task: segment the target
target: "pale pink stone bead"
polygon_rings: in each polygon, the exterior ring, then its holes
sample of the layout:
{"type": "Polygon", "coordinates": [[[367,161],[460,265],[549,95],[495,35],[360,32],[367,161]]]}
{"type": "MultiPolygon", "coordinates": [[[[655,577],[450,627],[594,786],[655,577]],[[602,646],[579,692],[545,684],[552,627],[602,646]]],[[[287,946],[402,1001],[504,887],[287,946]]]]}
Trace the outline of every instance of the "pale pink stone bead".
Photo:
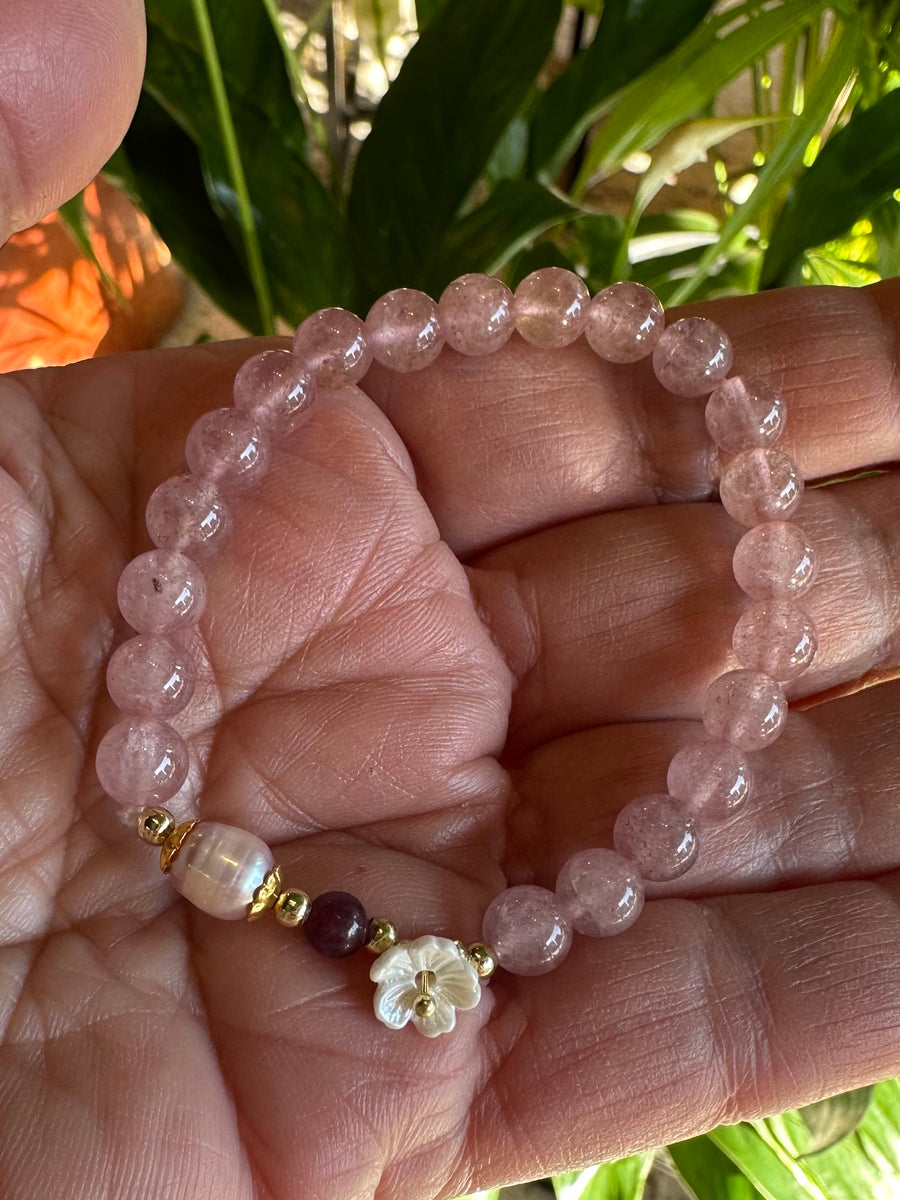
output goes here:
{"type": "Polygon", "coordinates": [[[356,382],[367,372],[372,360],[372,354],[366,340],[364,323],[353,313],[338,307],[321,309],[307,317],[298,328],[293,341],[293,352],[312,373],[319,388],[340,388],[356,382]]]}
{"type": "Polygon", "coordinates": [[[416,289],[400,288],[389,292],[375,301],[366,318],[365,326],[367,342],[376,361],[387,367],[402,373],[409,373],[426,367],[436,359],[443,348],[444,336],[439,323],[437,304],[426,294],[416,289]]]}
{"type": "Polygon", "coordinates": [[[199,621],[206,605],[206,587],[202,572],[192,560],[177,552],[155,550],[136,556],[123,570],[118,583],[117,594],[120,611],[127,622],[139,633],[166,633],[199,621]]]}
{"type": "Polygon", "coordinates": [[[668,794],[652,794],[633,799],[621,810],[614,825],[613,838],[616,850],[635,865],[643,879],[651,881],[667,881],[684,874],[696,859],[699,849],[699,833],[694,819],[668,794]]]}
{"type": "Polygon", "coordinates": [[[575,854],[562,867],[557,878],[555,890],[565,916],[576,931],[584,935],[596,937],[611,936],[622,932],[632,925],[641,912],[644,901],[643,884],[632,863],[613,851],[605,849],[588,849],[575,854]]]}
{"type": "Polygon", "coordinates": [[[660,383],[671,392],[680,396],[700,396],[708,394],[716,384],[727,375],[734,360],[730,338],[717,324],[706,318],[690,317],[677,320],[663,331],[653,350],[653,369],[660,383]]]}
{"type": "Polygon", "coordinates": [[[161,549],[181,552],[192,557],[205,557],[219,550],[226,543],[232,528],[231,516],[221,492],[215,483],[192,474],[185,474],[168,478],[156,488],[149,498],[146,509],[146,527],[152,541],[161,549]]]}
{"type": "Polygon", "coordinates": [[[745,752],[733,745],[722,741],[708,741],[688,744],[680,749],[673,757],[668,768],[667,785],[670,794],[682,803],[687,811],[704,819],[723,820],[732,814],[745,802],[753,787],[753,774],[745,752]]]}
{"type": "Polygon", "coordinates": [[[267,873],[274,865],[273,855],[266,843],[252,833],[219,822],[201,821],[189,833],[172,861],[169,876],[175,888],[193,905],[214,917],[226,920],[246,919],[248,906],[267,873]]]}
{"type": "Polygon", "coordinates": [[[734,576],[740,588],[747,594],[757,599],[800,595],[813,581],[817,571],[817,558],[815,550],[801,529],[794,523],[776,521],[761,524],[748,530],[738,542],[733,558],[734,576]]]}
{"type": "Polygon", "coordinates": [[[598,356],[615,363],[632,363],[650,355],[662,333],[665,319],[663,307],[653,292],[642,284],[623,280],[608,286],[595,295],[590,304],[585,331],[586,340],[598,356]]]}
{"type": "Polygon", "coordinates": [[[774,520],[782,520],[790,516],[800,503],[804,487],[803,478],[796,463],[788,456],[775,449],[756,448],[739,452],[723,471],[720,482],[720,496],[723,506],[733,519],[747,527],[774,520]]]}
{"type": "Polygon", "coordinates": [[[538,975],[550,971],[564,959],[571,946],[572,934],[569,924],[562,912],[560,902],[552,891],[533,885],[521,885],[503,891],[489,905],[483,920],[483,934],[485,941],[495,949],[499,964],[512,973],[522,975],[538,975]]]}
{"type": "Polygon", "coordinates": [[[269,444],[267,436],[247,415],[232,408],[222,408],[207,413],[196,420],[188,434],[185,449],[186,461],[191,471],[199,477],[209,479],[226,488],[246,486],[256,481],[266,470],[269,460],[269,444]]]}
{"type": "Polygon", "coordinates": [[[786,418],[785,404],[780,392],[765,379],[747,379],[739,375],[726,379],[714,389],[709,398],[705,412],[706,425],[712,439],[718,447],[726,451],[733,452],[774,444],[783,432],[786,418]]]}
{"type": "Polygon", "coordinates": [[[189,765],[189,750],[181,736],[169,725],[153,717],[133,717],[119,722],[106,733],[98,746],[95,763],[97,776],[103,789],[118,803],[131,808],[165,802],[175,795],[186,778],[189,765]]]}
{"type": "Polygon", "coordinates": [[[452,281],[441,295],[438,307],[439,318],[448,346],[460,353],[471,356],[491,354],[506,343],[515,328],[512,291],[501,281],[487,274],[471,273],[452,281]]]}
{"type": "Polygon", "coordinates": [[[562,348],[574,342],[580,335],[586,323],[590,299],[588,291],[581,279],[572,272],[558,267],[546,267],[532,272],[519,283],[515,293],[514,309],[516,329],[525,340],[543,349],[562,348]]]}
{"type": "Polygon", "coordinates": [[[742,749],[751,751],[761,749],[773,742],[781,733],[788,715],[788,704],[780,684],[764,673],[745,669],[740,669],[720,675],[708,688],[703,702],[702,717],[705,728],[711,737],[729,742],[742,749]]]}
{"type": "Polygon", "coordinates": [[[146,713],[162,719],[170,718],[185,708],[193,695],[196,678],[196,670],[191,656],[181,647],[167,638],[145,634],[130,639],[117,648],[108,664],[106,677],[109,694],[117,706],[127,712],[146,713]]]}
{"type": "Polygon", "coordinates": [[[814,625],[806,613],[787,600],[775,599],[757,602],[741,615],[735,626],[732,645],[738,658],[744,666],[764,673],[779,681],[786,681],[797,677],[811,665],[815,657],[818,643],[814,625]]]}
{"type": "Polygon", "coordinates": [[[233,386],[234,406],[263,428],[280,436],[288,436],[302,423],[315,397],[315,383],[306,365],[290,352],[283,350],[267,350],[248,359],[237,372],[233,386]]]}

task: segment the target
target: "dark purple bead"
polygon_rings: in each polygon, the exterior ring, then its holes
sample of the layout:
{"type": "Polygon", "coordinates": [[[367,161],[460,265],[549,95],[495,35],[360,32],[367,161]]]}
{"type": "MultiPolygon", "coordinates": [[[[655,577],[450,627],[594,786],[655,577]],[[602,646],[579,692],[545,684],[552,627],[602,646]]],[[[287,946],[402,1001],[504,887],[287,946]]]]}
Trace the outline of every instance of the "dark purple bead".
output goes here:
{"type": "Polygon", "coordinates": [[[367,937],[368,917],[360,901],[347,892],[331,891],[320,895],[313,900],[309,915],[303,926],[308,942],[320,954],[331,957],[343,957],[351,954],[364,945],[367,937]]]}

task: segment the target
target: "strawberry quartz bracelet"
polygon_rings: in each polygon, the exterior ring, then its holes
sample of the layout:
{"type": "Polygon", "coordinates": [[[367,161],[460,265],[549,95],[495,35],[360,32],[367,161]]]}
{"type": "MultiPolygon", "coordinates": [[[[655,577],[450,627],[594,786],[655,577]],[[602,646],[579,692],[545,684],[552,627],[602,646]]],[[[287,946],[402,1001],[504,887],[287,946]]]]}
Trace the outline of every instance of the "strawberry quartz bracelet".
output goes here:
{"type": "Polygon", "coordinates": [[[137,634],[114,651],[107,672],[108,691],[122,715],[100,742],[95,762],[100,783],[144,841],[160,848],[160,866],[184,898],[214,918],[256,920],[271,911],[283,926],[302,929],[311,951],[340,958],[365,947],[377,956],[371,968],[377,1018],[393,1029],[412,1023],[429,1038],[454,1028],[457,1011],[476,1007],[483,983],[498,967],[519,975],[539,975],[561,964],[577,934],[605,938],[625,931],[641,914],[645,883],[673,880],[688,871],[698,856],[704,824],[730,819],[754,788],[749,756],[778,738],[789,712],[782,685],[809,667],[816,653],[816,631],[797,600],[815,577],[815,551],[792,520],[804,486],[797,464],[775,447],[786,423],[783,399],[770,381],[731,374],[732,350],[727,334],[706,317],[687,317],[666,326],[663,308],[650,290],[633,282],[614,283],[591,298],[578,275],[553,267],[532,272],[513,293],[498,278],[472,273],[450,283],[437,303],[419,290],[400,288],[376,300],[365,321],[338,307],[315,312],[298,327],[292,351],[268,350],[247,360],[234,379],[234,406],[209,412],[195,422],[186,441],[187,471],[160,484],[147,502],[146,525],[155,549],[137,556],[123,569],[118,586],[119,611],[137,634]],[[514,333],[542,349],[564,348],[583,335],[596,354],[621,368],[650,355],[658,381],[675,397],[708,396],[705,424],[722,457],[720,500],[731,517],[746,529],[733,554],[734,578],[751,602],[734,627],[733,648],[741,668],[723,673],[707,688],[702,713],[706,737],[680,747],[669,765],[665,791],[634,797],[617,816],[612,847],[583,848],[562,866],[553,891],[533,885],[513,886],[493,898],[484,915],[480,940],[467,945],[442,934],[404,939],[389,919],[368,916],[368,902],[389,913],[391,896],[359,898],[341,889],[311,897],[285,880],[270,848],[252,832],[203,818],[178,821],[164,806],[187,780],[191,752],[170,721],[191,702],[197,671],[178,634],[201,620],[208,599],[200,561],[222,550],[231,526],[229,492],[252,485],[267,469],[271,440],[297,436],[317,392],[359,382],[373,360],[404,374],[427,367],[445,350],[476,357],[497,352],[514,333]]]}

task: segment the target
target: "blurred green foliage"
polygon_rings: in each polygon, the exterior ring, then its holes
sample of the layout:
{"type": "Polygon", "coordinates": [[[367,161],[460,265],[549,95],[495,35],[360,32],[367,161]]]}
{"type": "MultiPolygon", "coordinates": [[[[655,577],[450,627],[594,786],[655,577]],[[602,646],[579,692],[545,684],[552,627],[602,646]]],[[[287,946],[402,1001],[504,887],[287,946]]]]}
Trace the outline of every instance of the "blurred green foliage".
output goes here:
{"type": "Polygon", "coordinates": [[[317,307],[336,303],[363,312],[380,293],[403,284],[436,293],[464,270],[490,270],[514,280],[542,261],[572,264],[594,289],[628,275],[654,286],[666,303],[806,281],[861,283],[897,269],[900,172],[900,0],[745,0],[719,13],[708,0],[597,0],[563,8],[560,0],[418,0],[418,37],[380,99],[354,109],[354,70],[346,50],[367,41],[386,63],[398,0],[320,2],[300,31],[267,0],[147,0],[149,39],[146,81],[134,125],[107,170],[132,192],[179,260],[221,307],[254,332],[272,331],[277,317],[292,326],[317,307]],[[685,167],[712,155],[720,188],[714,212],[646,213],[657,192],[685,167]],[[598,207],[596,187],[637,156],[644,166],[630,212],[611,214],[598,207]],[[718,145],[741,128],[753,128],[757,152],[750,176],[736,189],[716,154],[718,145]],[[716,98],[743,71],[752,81],[752,103],[738,119],[717,115],[716,98]],[[327,104],[312,105],[303,56],[312,41],[324,49],[327,104]],[[863,261],[855,255],[860,221],[872,245],[863,261]]]}

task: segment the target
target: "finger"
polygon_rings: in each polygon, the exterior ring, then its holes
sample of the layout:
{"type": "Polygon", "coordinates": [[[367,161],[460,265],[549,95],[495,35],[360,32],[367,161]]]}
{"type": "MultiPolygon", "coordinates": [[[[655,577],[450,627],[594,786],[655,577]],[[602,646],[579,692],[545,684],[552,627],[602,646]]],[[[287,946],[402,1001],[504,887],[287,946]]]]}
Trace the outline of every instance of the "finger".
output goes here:
{"type": "MultiPolygon", "coordinates": [[[[419,483],[443,535],[458,552],[466,554],[586,513],[706,497],[714,491],[718,463],[702,417],[706,401],[675,398],[658,385],[647,360],[629,367],[599,361],[582,338],[567,351],[540,351],[516,338],[488,359],[471,359],[446,350],[434,366],[422,374],[400,375],[373,368],[364,384],[400,432],[414,460],[419,483]]],[[[895,371],[900,283],[892,281],[865,289],[798,288],[691,308],[714,317],[732,335],[736,372],[767,377],[782,387],[789,408],[784,450],[796,456],[807,478],[820,478],[900,457],[900,412],[895,371]]]]}
{"type": "Polygon", "coordinates": [[[18,0],[4,0],[2,38],[0,42],[0,242],[32,224],[87,184],[103,165],[124,134],[139,96],[144,59],[145,35],[142,0],[18,0]]]}
{"type": "MultiPolygon", "coordinates": [[[[700,822],[701,851],[696,864],[679,880],[652,888],[655,894],[702,895],[793,886],[849,878],[871,877],[900,867],[900,811],[896,802],[897,745],[900,741],[900,683],[894,681],[791,715],[779,740],[749,758],[755,782],[747,802],[727,822],[700,822]]],[[[619,811],[636,796],[665,792],[668,764],[678,749],[705,736],[696,722],[666,721],[604,727],[553,741],[533,752],[512,774],[517,802],[511,813],[511,832],[504,869],[512,882],[534,882],[553,888],[559,869],[571,855],[585,848],[611,846],[613,826],[619,811]]]]}
{"type": "Polygon", "coordinates": [[[892,874],[872,883],[849,882],[767,895],[729,897],[709,902],[663,901],[648,905],[637,924],[619,939],[577,939],[568,959],[552,974],[520,981],[500,974],[492,985],[496,1013],[488,1031],[491,1059],[500,1066],[470,1115],[469,1161],[489,1163],[487,1183],[525,1178],[686,1138],[718,1125],[770,1114],[892,1075],[900,1069],[900,1009],[895,982],[900,965],[900,879],[892,874]],[[565,1132],[560,1130],[560,1112],[566,1112],[565,1132]]]}
{"type": "MultiPolygon", "coordinates": [[[[740,665],[730,646],[735,620],[750,603],[732,577],[732,551],[743,531],[717,504],[655,507],[589,517],[511,543],[477,559],[470,578],[479,608],[518,679],[510,721],[512,747],[521,752],[551,737],[613,721],[699,716],[705,689],[717,675],[740,665]]],[[[874,669],[893,670],[900,664],[900,474],[894,473],[807,491],[797,521],[817,550],[820,566],[817,581],[796,603],[809,614],[818,632],[819,650],[813,666],[786,687],[790,698],[809,696],[860,678],[874,669]]]]}

